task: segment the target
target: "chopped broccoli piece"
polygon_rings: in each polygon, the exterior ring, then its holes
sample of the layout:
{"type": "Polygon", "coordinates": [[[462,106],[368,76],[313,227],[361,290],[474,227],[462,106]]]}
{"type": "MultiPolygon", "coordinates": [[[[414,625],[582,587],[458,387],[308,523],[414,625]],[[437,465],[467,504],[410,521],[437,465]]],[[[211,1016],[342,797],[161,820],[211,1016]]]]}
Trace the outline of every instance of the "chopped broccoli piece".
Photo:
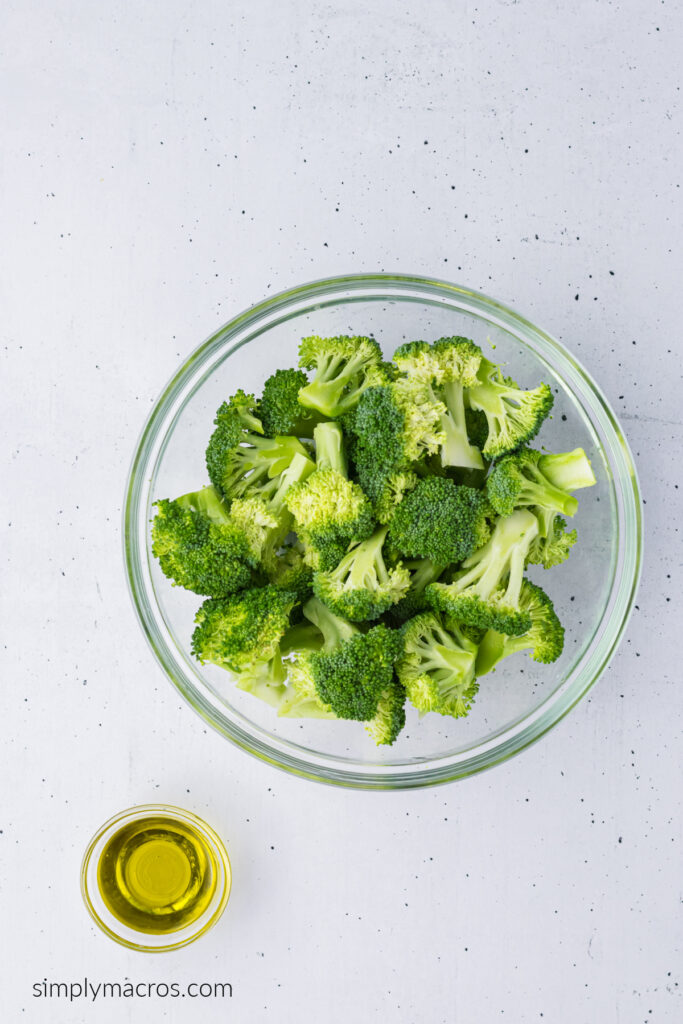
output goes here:
{"type": "Polygon", "coordinates": [[[295,528],[306,549],[306,561],[316,569],[325,570],[337,566],[351,541],[364,539],[372,533],[374,525],[371,505],[360,486],[347,478],[341,430],[336,423],[323,423],[315,428],[316,447],[321,454],[321,466],[303,482],[292,487],[286,495],[286,503],[294,518],[295,528]]]}
{"type": "Polygon", "coordinates": [[[261,398],[258,404],[258,414],[265,436],[271,438],[287,435],[298,437],[311,438],[316,424],[320,417],[310,409],[302,406],[299,400],[299,391],[308,384],[308,377],[302,369],[289,369],[279,369],[266,380],[261,398]]]}
{"type": "Polygon", "coordinates": [[[297,453],[306,459],[308,454],[298,437],[264,437],[262,425],[254,413],[256,403],[253,396],[239,391],[219,408],[214,422],[216,426],[206,451],[206,462],[210,480],[219,493],[229,500],[239,497],[257,496],[269,500],[278,489],[281,475],[297,453]]]}
{"type": "Polygon", "coordinates": [[[427,387],[431,402],[442,405],[439,424],[443,435],[439,446],[441,465],[482,470],[484,466],[481,452],[469,441],[463,388],[474,387],[478,382],[477,373],[482,357],[481,349],[471,340],[460,337],[444,337],[430,345],[423,342],[415,342],[400,346],[394,357],[401,370],[408,375],[409,379],[419,381],[427,387]]]}
{"type": "Polygon", "coordinates": [[[366,731],[371,738],[375,740],[376,745],[392,745],[404,726],[406,718],[405,709],[406,691],[402,683],[395,680],[381,693],[377,706],[376,713],[366,726],[366,731]]]}
{"type": "Polygon", "coordinates": [[[516,508],[533,507],[570,517],[574,515],[578,507],[578,502],[567,490],[553,484],[541,468],[541,460],[549,457],[534,449],[522,448],[500,460],[494,467],[487,481],[486,487],[489,500],[494,509],[501,515],[510,515],[516,508]]]}
{"type": "Polygon", "coordinates": [[[313,570],[305,561],[305,550],[299,541],[294,541],[286,543],[280,552],[266,564],[266,571],[270,582],[281,589],[296,593],[299,601],[304,602],[312,596],[313,570]]]}
{"type": "Polygon", "coordinates": [[[386,378],[386,372],[383,367],[381,350],[374,338],[342,336],[330,338],[312,336],[303,339],[300,346],[299,366],[315,371],[313,380],[299,391],[299,400],[302,405],[315,410],[328,418],[335,418],[347,412],[355,406],[364,390],[374,384],[383,383],[386,378]]]}
{"type": "Polygon", "coordinates": [[[385,386],[371,387],[364,392],[353,415],[345,419],[345,427],[352,435],[352,454],[359,482],[372,501],[383,508],[391,501],[391,493],[400,472],[410,470],[413,462],[428,454],[437,452],[444,437],[439,424],[444,405],[431,398],[427,387],[421,381],[410,381],[403,378],[385,386]]]}
{"type": "Polygon", "coordinates": [[[340,718],[367,721],[375,717],[381,695],[391,684],[393,677],[393,665],[402,652],[402,640],[400,634],[382,625],[373,626],[367,633],[361,633],[357,627],[335,615],[319,599],[313,598],[305,605],[304,612],[307,619],[315,624],[323,634],[323,645],[319,651],[304,651],[297,656],[290,676],[299,696],[310,702],[317,697],[325,710],[330,709],[340,718]]]}
{"type": "Polygon", "coordinates": [[[577,540],[577,533],[575,529],[571,531],[566,531],[566,522],[562,517],[558,516],[536,513],[539,521],[539,535],[531,544],[527,557],[527,562],[531,564],[541,564],[545,570],[563,563],[569,556],[571,549],[577,540]]]}
{"type": "Polygon", "coordinates": [[[250,537],[232,519],[213,487],[207,487],[200,491],[187,494],[175,500],[163,499],[155,502],[157,512],[152,525],[152,553],[159,561],[162,572],[175,584],[204,596],[223,597],[250,586],[258,559],[251,546],[250,537]]]}
{"type": "Polygon", "coordinates": [[[197,612],[192,640],[192,652],[201,663],[209,662],[237,673],[242,673],[277,656],[280,642],[289,625],[289,615],[297,600],[296,594],[268,585],[225,598],[208,598],[197,612]]]}
{"type": "Polygon", "coordinates": [[[545,664],[555,662],[562,654],[564,643],[564,630],[555,612],[552,600],[541,588],[524,579],[520,594],[520,607],[529,613],[531,620],[531,627],[521,636],[509,636],[489,629],[482,640],[477,656],[476,669],[478,675],[484,675],[493,669],[501,659],[516,652],[528,650],[533,660],[545,664]]]}
{"type": "Polygon", "coordinates": [[[410,584],[410,573],[400,565],[389,570],[385,564],[382,550],[387,532],[387,526],[379,529],[369,538],[354,545],[334,569],[315,573],[313,587],[315,595],[321,600],[336,614],[357,622],[376,619],[403,597],[410,584]]]}
{"type": "Polygon", "coordinates": [[[278,650],[269,661],[261,661],[241,672],[236,679],[236,684],[238,688],[256,697],[273,707],[279,708],[287,692],[286,682],[287,670],[278,650]]]}
{"type": "Polygon", "coordinates": [[[427,604],[434,609],[444,612],[461,622],[512,635],[520,635],[531,627],[530,613],[519,604],[524,567],[530,545],[538,534],[538,521],[530,511],[522,509],[505,518],[497,519],[491,538],[484,546],[464,560],[462,571],[458,573],[452,583],[431,583],[426,590],[427,604]]]}
{"type": "Polygon", "coordinates": [[[450,478],[424,477],[397,507],[389,526],[389,535],[394,546],[405,556],[415,558],[428,558],[433,562],[444,566],[464,559],[486,543],[490,535],[489,519],[492,513],[485,496],[480,490],[456,485],[450,478]]]}
{"type": "Polygon", "coordinates": [[[577,448],[570,452],[553,454],[541,454],[538,465],[539,471],[556,487],[571,492],[594,485],[596,480],[591,464],[582,448],[577,448]]]}
{"type": "Polygon", "coordinates": [[[543,421],[549,413],[553,404],[553,397],[549,386],[544,383],[532,390],[524,391],[510,378],[504,376],[499,367],[482,358],[478,373],[478,383],[467,390],[466,396],[470,408],[484,412],[487,418],[488,436],[482,453],[489,458],[499,458],[531,440],[538,432],[543,421]]]}
{"type": "Polygon", "coordinates": [[[414,488],[419,478],[416,473],[411,470],[398,470],[386,478],[382,489],[374,505],[375,514],[378,521],[383,524],[388,524],[406,494],[414,488]]]}
{"type": "Polygon", "coordinates": [[[444,620],[437,614],[426,612],[408,621],[403,628],[405,652],[397,664],[397,673],[406,688],[408,700],[422,713],[431,711],[454,717],[465,717],[478,690],[475,674],[476,645],[467,637],[453,620],[444,620]]]}

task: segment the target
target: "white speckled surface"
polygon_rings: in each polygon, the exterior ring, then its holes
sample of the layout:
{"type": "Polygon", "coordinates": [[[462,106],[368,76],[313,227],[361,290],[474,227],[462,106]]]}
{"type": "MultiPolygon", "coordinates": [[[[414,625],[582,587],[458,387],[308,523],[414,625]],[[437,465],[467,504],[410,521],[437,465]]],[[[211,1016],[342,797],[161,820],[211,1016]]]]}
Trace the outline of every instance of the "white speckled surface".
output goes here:
{"type": "Polygon", "coordinates": [[[680,60],[683,22],[674,2],[432,1],[427,19],[399,3],[207,2],[6,2],[0,36],[2,250],[0,344],[2,392],[2,758],[2,1020],[10,1024],[151,1021],[325,1022],[631,1024],[682,1020],[681,830],[680,521],[682,252],[680,60]],[[647,560],[637,609],[619,654],[590,697],[542,742],[505,766],[459,785],[403,795],[340,792],[285,777],[232,748],[182,705],[145,646],[129,605],[120,552],[121,495],[132,449],[153,399],[183,356],[223,321],[263,296],[305,280],[353,270],[396,270],[441,276],[482,289],[517,308],[564,341],[591,370],[621,416],[639,464],[647,516],[647,560]],[[226,838],[234,864],[234,895],[221,925],[194,947],[155,959],[117,948],[92,927],[79,901],[78,874],[83,845],[102,820],[126,805],[157,800],[179,803],[207,817],[226,838]],[[233,999],[46,1000],[32,997],[34,981],[73,981],[231,981],[233,999]]]}

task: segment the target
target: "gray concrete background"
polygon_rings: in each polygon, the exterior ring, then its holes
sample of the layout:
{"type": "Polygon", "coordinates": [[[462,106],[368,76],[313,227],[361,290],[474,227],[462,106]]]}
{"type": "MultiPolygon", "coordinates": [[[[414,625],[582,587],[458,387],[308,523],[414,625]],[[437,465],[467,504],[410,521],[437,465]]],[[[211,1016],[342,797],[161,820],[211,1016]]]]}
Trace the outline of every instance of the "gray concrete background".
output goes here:
{"type": "Polygon", "coordinates": [[[325,1022],[631,1024],[683,1020],[681,1001],[681,546],[681,147],[680,68],[683,22],[674,2],[431,2],[422,14],[402,3],[204,2],[5,2],[0,13],[1,256],[0,299],[2,568],[0,630],[3,793],[0,825],[2,1018],[12,1024],[147,1021],[325,1022]],[[637,608],[620,651],[592,694],[541,743],[502,767],[461,784],[407,795],[340,792],[286,777],[232,748],[182,704],[151,656],[134,619],[125,586],[120,549],[121,499],[131,452],[151,403],[180,360],[219,324],[266,295],[313,278],[365,269],[442,275],[500,298],[560,338],[594,374],[622,419],[638,462],[646,505],[647,559],[637,608]],[[125,805],[157,800],[179,803],[206,816],[227,839],[236,877],[231,905],[218,928],[194,947],[162,958],[129,953],[97,933],[80,904],[77,873],[84,844],[101,821],[125,805]],[[231,981],[233,999],[49,1000],[32,995],[34,982],[78,980],[231,981]]]}

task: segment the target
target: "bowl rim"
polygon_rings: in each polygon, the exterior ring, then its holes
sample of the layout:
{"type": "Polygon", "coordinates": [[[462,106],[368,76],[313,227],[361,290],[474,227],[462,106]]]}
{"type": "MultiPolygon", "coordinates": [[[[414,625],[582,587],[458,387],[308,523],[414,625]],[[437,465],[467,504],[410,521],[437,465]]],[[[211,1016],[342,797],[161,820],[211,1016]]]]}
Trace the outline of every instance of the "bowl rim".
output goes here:
{"type": "Polygon", "coordinates": [[[127,583],[136,615],[148,643],[169,680],[204,721],[241,748],[261,760],[303,778],[346,787],[375,790],[425,787],[465,778],[507,760],[541,738],[581,700],[602,674],[615,652],[632,612],[642,567],[643,539],[642,505],[636,468],[626,437],[609,402],[584,366],[555,338],[501,302],[478,291],[432,277],[365,272],[315,280],[278,293],[253,305],[218,328],[183,361],[157,398],[137,440],[126,484],[122,534],[127,583]],[[318,753],[312,758],[302,756],[302,748],[273,736],[264,741],[235,722],[204,693],[186,677],[172,651],[167,632],[156,620],[141,573],[148,549],[141,543],[140,516],[145,471],[156,465],[164,448],[163,437],[154,461],[148,458],[164,424],[168,423],[164,438],[198,385],[190,382],[218,351],[226,355],[278,323],[304,312],[311,301],[314,309],[349,301],[407,299],[413,294],[413,301],[445,306],[458,299],[462,311],[481,316],[512,334],[542,359],[544,354],[562,366],[562,377],[575,397],[577,388],[605,435],[597,441],[605,455],[605,443],[609,441],[608,462],[614,471],[610,480],[616,500],[620,544],[612,590],[599,625],[605,624],[594,650],[595,636],[570,676],[534,711],[473,748],[431,761],[414,760],[358,767],[358,762],[318,753]],[[249,329],[252,335],[239,341],[239,336],[249,329]]]}

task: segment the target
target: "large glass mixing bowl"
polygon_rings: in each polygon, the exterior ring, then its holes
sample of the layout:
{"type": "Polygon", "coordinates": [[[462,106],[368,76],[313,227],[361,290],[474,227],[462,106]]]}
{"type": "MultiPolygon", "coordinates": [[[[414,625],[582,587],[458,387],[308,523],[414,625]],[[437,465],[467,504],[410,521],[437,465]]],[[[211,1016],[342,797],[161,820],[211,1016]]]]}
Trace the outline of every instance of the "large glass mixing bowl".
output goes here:
{"type": "Polygon", "coordinates": [[[143,430],[131,467],[125,504],[125,557],[134,605],[148,641],[169,679],[205,721],[242,749],[278,767],[307,778],[353,787],[374,789],[419,787],[461,778],[504,761],[550,730],[586,693],[606,667],[620,639],[632,607],[641,564],[642,534],[641,505],[635,468],[622,429],[600,389],[571,354],[553,338],[511,310],[480,293],[437,280],[395,275],[356,275],[315,282],[281,293],[251,308],[222,327],[190,355],[161,394],[143,430]],[[508,659],[482,680],[478,697],[468,717],[457,720],[433,714],[421,718],[409,708],[406,728],[392,748],[376,748],[360,723],[281,719],[270,706],[235,687],[230,674],[216,667],[199,665],[189,653],[193,619],[201,598],[170,584],[160,571],[149,550],[152,501],[197,489],[206,483],[203,456],[217,407],[238,388],[257,393],[275,368],[296,365],[299,339],[309,335],[373,334],[388,355],[404,340],[461,335],[475,340],[525,386],[547,381],[556,395],[552,418],[545,422],[537,443],[556,452],[582,446],[592,460],[598,485],[580,493],[579,510],[573,522],[580,536],[567,563],[550,571],[531,566],[530,577],[547,589],[566,628],[565,652],[559,661],[546,667],[520,654],[508,659]]]}

